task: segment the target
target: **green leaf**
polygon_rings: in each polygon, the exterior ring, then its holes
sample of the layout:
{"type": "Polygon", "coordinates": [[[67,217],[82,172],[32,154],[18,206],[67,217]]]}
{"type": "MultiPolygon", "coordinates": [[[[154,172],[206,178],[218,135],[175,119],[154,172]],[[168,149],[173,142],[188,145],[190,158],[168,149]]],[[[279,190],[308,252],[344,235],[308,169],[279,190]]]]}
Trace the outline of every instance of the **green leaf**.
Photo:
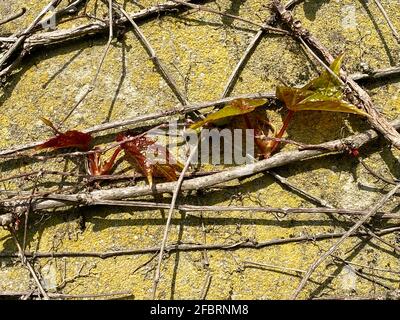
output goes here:
{"type": "Polygon", "coordinates": [[[53,131],[54,133],[59,134],[61,133],[50,120],[46,118],[42,117],[40,117],[41,121],[46,125],[50,127],[53,131]]]}
{"type": "Polygon", "coordinates": [[[225,119],[230,117],[245,114],[254,111],[258,107],[263,105],[268,101],[265,99],[238,99],[233,101],[229,104],[223,108],[209,115],[204,119],[195,123],[190,126],[191,129],[196,129],[209,123],[215,122],[219,120],[225,119]]]}
{"type": "Polygon", "coordinates": [[[309,91],[302,88],[294,88],[283,86],[277,86],[276,91],[276,95],[279,100],[285,103],[286,107],[291,110],[293,110],[297,104],[298,104],[308,96],[313,94],[313,91],[309,91]]]}
{"type": "Polygon", "coordinates": [[[291,110],[296,111],[302,111],[309,110],[322,111],[339,112],[356,114],[369,117],[369,115],[360,109],[348,102],[334,96],[330,97],[323,94],[317,92],[309,96],[303,100],[298,104],[292,107],[291,110]]]}
{"type": "MultiPolygon", "coordinates": [[[[323,92],[335,91],[333,92],[341,91],[341,84],[336,77],[334,77],[328,70],[324,70],[319,77],[309,82],[303,89],[316,91],[325,91],[323,92]]],[[[330,66],[330,68],[333,72],[335,74],[340,78],[340,73],[341,65],[343,60],[344,54],[341,54],[334,60],[330,66]]]]}
{"type": "MultiPolygon", "coordinates": [[[[369,117],[367,113],[348,102],[343,99],[343,91],[340,83],[330,72],[325,71],[317,78],[312,80],[302,88],[294,88],[283,86],[277,86],[276,93],[278,99],[285,103],[286,107],[291,110],[296,111],[312,110],[319,111],[327,111],[336,112],[351,113],[369,117]]],[[[330,67],[334,74],[339,76],[343,57],[343,53],[334,60],[330,67]]]]}

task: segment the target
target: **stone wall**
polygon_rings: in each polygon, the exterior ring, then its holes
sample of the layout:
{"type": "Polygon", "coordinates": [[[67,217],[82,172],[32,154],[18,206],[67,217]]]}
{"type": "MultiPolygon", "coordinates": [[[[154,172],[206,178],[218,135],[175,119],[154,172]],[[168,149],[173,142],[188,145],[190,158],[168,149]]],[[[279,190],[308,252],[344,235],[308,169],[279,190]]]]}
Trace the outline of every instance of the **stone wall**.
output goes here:
{"type": "MultiPolygon", "coordinates": [[[[212,276],[206,299],[288,299],[301,279],[302,273],[280,267],[306,270],[313,261],[336,240],[326,240],[273,246],[257,249],[170,252],[164,259],[158,293],[160,299],[199,299],[207,277],[212,276]],[[270,268],[244,267],[245,261],[275,266],[270,268]]],[[[107,41],[107,33],[64,44],[44,48],[29,54],[0,91],[0,148],[46,139],[52,134],[40,121],[41,116],[60,122],[87,88],[95,75],[107,41]]],[[[139,25],[181,90],[191,103],[219,99],[227,81],[258,28],[230,18],[195,10],[182,10],[140,21],[139,25]]],[[[160,246],[168,211],[156,210],[151,211],[101,206],[49,212],[43,216],[31,216],[26,250],[42,252],[100,252],[160,246]],[[86,225],[82,229],[82,215],[86,225]]],[[[174,107],[179,102],[154,67],[146,52],[132,31],[128,30],[121,40],[114,39],[98,78],[95,89],[65,123],[65,127],[82,129],[104,122],[128,118],[174,107]]],[[[345,65],[349,73],[360,72],[399,65],[399,46],[373,1],[344,1],[308,0],[294,7],[294,14],[335,55],[345,51],[345,65]]],[[[332,219],[325,215],[307,214],[291,215],[278,220],[271,214],[248,212],[204,212],[182,215],[176,212],[173,218],[168,243],[232,243],[249,240],[260,242],[273,239],[347,230],[350,224],[340,217],[332,219]]],[[[43,258],[34,260],[34,266],[42,276],[45,288],[50,292],[58,291],[68,294],[92,294],[127,291],[136,299],[150,298],[154,272],[157,260],[152,253],[103,258],[86,257],[74,258],[43,258]],[[63,283],[65,273],[68,282],[63,283]]],[[[382,197],[385,184],[373,177],[354,159],[346,155],[331,155],[280,168],[275,171],[311,194],[327,201],[334,206],[352,209],[368,209],[382,197]]],[[[321,71],[320,67],[293,39],[279,35],[265,35],[245,67],[231,95],[260,92],[273,92],[277,84],[301,85],[321,71]]],[[[210,205],[260,205],[276,207],[313,207],[312,203],[278,183],[267,172],[230,183],[232,187],[188,194],[181,198],[183,203],[210,205]]],[[[330,258],[313,275],[301,297],[329,295],[382,295],[399,288],[399,276],[353,265],[334,264],[330,258]],[[359,270],[375,281],[356,275],[359,270]]],[[[366,121],[354,115],[311,111],[297,113],[288,131],[288,138],[306,143],[317,143],[342,138],[370,127],[366,121]]],[[[336,254],[342,258],[361,265],[399,271],[400,263],[392,249],[377,241],[356,237],[347,240],[336,254]]],[[[399,152],[381,140],[359,151],[370,166],[383,175],[398,177],[400,171],[398,160],[399,152]]],[[[0,258],[0,291],[26,291],[36,287],[29,273],[17,258],[0,258]]],[[[365,86],[382,113],[389,119],[395,119],[400,107],[400,87],[397,80],[369,83],[365,86]]],[[[238,1],[219,0],[202,3],[211,8],[243,17],[260,23],[270,15],[268,2],[256,0],[238,1]]],[[[23,17],[0,27],[0,34],[14,33],[28,26],[48,0],[0,1],[0,17],[8,16],[25,6],[28,10],[23,17]]],[[[71,161],[49,160],[44,162],[2,159],[0,163],[0,179],[11,175],[40,169],[73,170],[76,164],[71,161]]],[[[40,186],[56,189],[61,186],[73,185],[74,179],[56,176],[40,178],[40,186]]],[[[34,179],[2,182],[0,190],[32,190],[34,179]]],[[[400,5],[397,1],[381,0],[396,27],[400,30],[400,5]]],[[[16,252],[16,247],[7,230],[0,230],[0,252],[16,252]]],[[[107,9],[101,1],[90,0],[86,11],[106,19],[107,9]]],[[[159,2],[151,0],[142,0],[139,6],[124,0],[128,12],[132,13],[159,2]]],[[[284,109],[274,108],[267,113],[278,127],[285,113],[284,109]]],[[[83,18],[60,24],[57,28],[70,28],[89,22],[83,18]]],[[[398,245],[398,234],[390,234],[384,239],[398,245]]],[[[397,201],[388,201],[385,210],[396,210],[397,201]]],[[[396,221],[374,223],[378,227],[394,225],[396,221]]],[[[102,132],[100,141],[109,141],[109,136],[102,132]]],[[[23,229],[17,235],[22,239],[23,229]]]]}

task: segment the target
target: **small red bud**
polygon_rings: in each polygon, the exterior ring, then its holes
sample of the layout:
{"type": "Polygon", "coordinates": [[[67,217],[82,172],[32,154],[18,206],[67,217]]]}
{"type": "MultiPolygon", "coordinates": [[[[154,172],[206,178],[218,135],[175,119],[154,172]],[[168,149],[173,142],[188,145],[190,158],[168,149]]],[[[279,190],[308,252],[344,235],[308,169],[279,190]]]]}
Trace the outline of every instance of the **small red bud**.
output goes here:
{"type": "Polygon", "coordinates": [[[359,155],[359,150],[355,148],[354,148],[350,150],[350,154],[354,157],[358,157],[359,155]]]}

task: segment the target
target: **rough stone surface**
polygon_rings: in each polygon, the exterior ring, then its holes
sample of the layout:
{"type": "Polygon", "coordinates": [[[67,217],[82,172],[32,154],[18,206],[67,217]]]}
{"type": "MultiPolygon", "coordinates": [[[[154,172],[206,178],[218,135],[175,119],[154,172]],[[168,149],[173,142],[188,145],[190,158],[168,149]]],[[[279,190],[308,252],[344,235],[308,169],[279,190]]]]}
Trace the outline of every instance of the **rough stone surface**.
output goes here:
{"type": "MultiPolygon", "coordinates": [[[[89,84],[94,76],[107,40],[105,36],[45,49],[30,55],[0,92],[0,149],[47,138],[50,134],[40,121],[41,115],[60,122],[89,84]]],[[[219,99],[230,74],[255,33],[253,27],[225,17],[193,10],[146,20],[139,25],[190,102],[219,99]]],[[[94,91],[67,121],[64,127],[80,129],[107,121],[127,118],[173,107],[178,101],[153,66],[145,51],[133,33],[129,30],[122,41],[113,41],[94,91]]],[[[114,208],[93,207],[46,215],[44,219],[32,218],[29,229],[27,249],[33,251],[108,251],[160,245],[167,212],[114,208]],[[86,228],[81,231],[79,214],[85,215],[86,228]]],[[[293,13],[335,54],[346,51],[345,65],[349,73],[399,64],[399,47],[373,1],[337,1],[315,0],[297,5],[293,13]]],[[[266,247],[258,250],[208,251],[209,267],[212,277],[207,299],[288,299],[301,279],[301,273],[243,267],[243,261],[249,261],[305,270],[321,253],[333,244],[333,240],[266,247]]],[[[207,243],[229,243],[249,239],[258,241],[302,235],[345,230],[350,225],[339,218],[335,221],[323,215],[300,214],[277,220],[271,214],[230,212],[203,213],[203,221],[198,216],[175,214],[168,243],[204,243],[204,235],[207,243]]],[[[51,291],[60,286],[63,293],[77,294],[128,291],[137,299],[150,298],[156,258],[150,261],[152,253],[103,259],[91,258],[37,259],[34,265],[42,275],[45,288],[51,291]],[[65,269],[68,281],[63,283],[65,269]],[[80,269],[82,276],[74,278],[80,269]]],[[[338,155],[307,161],[276,170],[292,183],[338,207],[368,209],[382,196],[381,190],[385,185],[372,177],[350,156],[338,155]]],[[[247,64],[232,94],[273,91],[282,81],[291,85],[299,85],[316,75],[320,68],[292,39],[266,35],[247,64]]],[[[205,192],[202,196],[188,195],[184,202],[195,204],[238,204],[289,207],[312,206],[307,200],[287,190],[265,173],[235,183],[228,190],[205,192]]],[[[301,297],[325,295],[362,295],[385,294],[388,290],[382,284],[393,289],[399,289],[399,275],[362,269],[378,277],[380,285],[357,275],[351,267],[336,266],[330,259],[316,270],[301,297]]],[[[204,264],[204,252],[182,252],[169,254],[164,261],[158,295],[162,299],[199,299],[208,271],[204,264]]],[[[306,143],[316,143],[341,138],[370,127],[363,119],[352,115],[317,112],[304,112],[296,114],[288,131],[289,138],[306,143]]],[[[360,264],[399,271],[400,265],[398,258],[391,249],[378,242],[351,238],[336,252],[339,256],[360,264]]],[[[398,152],[381,140],[360,152],[369,165],[381,174],[399,176],[398,152]]],[[[35,287],[28,271],[15,259],[0,258],[0,291],[23,291],[35,287]]],[[[390,119],[396,118],[400,108],[400,86],[395,79],[388,82],[371,84],[366,87],[383,114],[390,119]]],[[[1,35],[16,32],[29,24],[48,1],[44,0],[0,1],[0,17],[5,17],[25,6],[28,10],[25,16],[0,28],[1,35]]],[[[238,1],[219,0],[205,4],[210,7],[259,22],[269,15],[268,2],[256,0],[238,1]]],[[[45,167],[61,170],[74,169],[75,163],[53,161],[41,162],[1,160],[0,165],[0,178],[45,167]]],[[[396,27],[400,31],[400,2],[381,0],[396,27]]],[[[8,232],[0,229],[0,252],[17,250],[8,232]]],[[[33,180],[2,183],[1,190],[32,189],[33,180]]],[[[43,186],[55,188],[74,181],[54,176],[40,180],[43,186]]],[[[101,17],[107,10],[100,1],[90,0],[88,11],[101,17]]],[[[278,127],[281,123],[284,110],[272,109],[267,112],[278,127]]],[[[61,24],[58,28],[68,28],[85,22],[80,19],[61,24]]],[[[397,201],[391,200],[384,208],[396,211],[397,201]]],[[[141,9],[130,2],[125,9],[132,13],[141,9]]],[[[399,235],[391,234],[384,239],[396,243],[399,235]]],[[[157,1],[139,1],[142,6],[150,6],[157,1]]],[[[376,226],[393,225],[394,221],[376,226]]]]}

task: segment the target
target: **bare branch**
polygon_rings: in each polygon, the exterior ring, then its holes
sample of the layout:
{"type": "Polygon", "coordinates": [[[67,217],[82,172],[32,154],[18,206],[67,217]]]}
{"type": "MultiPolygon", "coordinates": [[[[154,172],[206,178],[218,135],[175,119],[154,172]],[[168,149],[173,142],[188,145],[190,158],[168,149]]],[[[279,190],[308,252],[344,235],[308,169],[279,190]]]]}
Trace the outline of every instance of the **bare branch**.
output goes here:
{"type": "Polygon", "coordinates": [[[391,30],[393,35],[398,43],[400,44],[400,36],[397,31],[395,27],[391,21],[386,11],[379,0],[374,0],[374,1],[383,15],[388,25],[391,30]]]}
{"type": "Polygon", "coordinates": [[[361,227],[363,223],[364,223],[371,217],[376,214],[379,209],[400,189],[400,184],[398,184],[379,201],[366,215],[359,219],[359,221],[350,228],[330,249],[323,254],[310,266],[293,295],[293,299],[297,298],[299,294],[305,286],[308,280],[317,267],[337,249],[344,241],[361,227]]]}
{"type": "Polygon", "coordinates": [[[180,190],[186,173],[189,168],[194,157],[197,153],[198,149],[198,145],[192,149],[190,154],[186,161],[185,165],[181,172],[177,182],[174,189],[172,198],[169,210],[166,224],[163,237],[159,254],[157,267],[155,272],[153,284],[152,295],[153,300],[156,299],[157,288],[160,278],[161,273],[160,273],[163,257],[164,251],[168,237],[170,225],[178,196],[180,190]]]}
{"type": "MultiPolygon", "coordinates": [[[[112,296],[132,296],[132,293],[127,291],[122,291],[124,292],[115,292],[95,294],[74,294],[52,293],[48,293],[49,298],[54,299],[83,299],[98,298],[102,298],[112,296]]],[[[38,296],[38,292],[26,291],[17,292],[11,291],[6,291],[4,292],[0,292],[0,296],[5,297],[15,297],[28,296],[26,295],[33,296],[38,296]]]]}
{"type": "Polygon", "coordinates": [[[265,24],[261,24],[253,21],[248,20],[238,16],[226,13],[216,10],[210,8],[205,6],[196,4],[192,4],[189,2],[187,2],[179,0],[170,0],[173,2],[178,3],[191,8],[199,10],[216,14],[234,19],[250,24],[254,26],[258,26],[260,29],[278,33],[283,34],[289,34],[286,30],[275,28],[265,24]]]}
{"type": "Polygon", "coordinates": [[[53,0],[49,2],[49,3],[39,14],[29,26],[21,33],[22,35],[18,37],[14,44],[10,47],[8,51],[1,57],[0,62],[0,67],[2,67],[5,63],[24,42],[30,32],[50,9],[54,7],[54,5],[60,0],[53,0]]]}
{"type": "MultiPolygon", "coordinates": [[[[250,240],[231,243],[197,244],[173,244],[165,247],[165,252],[188,251],[221,250],[258,249],[264,248],[270,246],[310,241],[312,242],[316,241],[329,240],[342,237],[346,232],[336,232],[334,233],[326,233],[311,235],[306,235],[295,237],[273,239],[259,242],[250,241],[250,240]]],[[[43,252],[26,252],[24,256],[35,258],[48,258],[71,257],[91,257],[103,259],[119,256],[127,256],[154,253],[158,253],[160,250],[160,246],[115,251],[99,252],[43,252]]],[[[377,231],[376,234],[381,236],[400,231],[400,227],[392,227],[377,231]]],[[[7,258],[18,257],[18,254],[14,253],[0,252],[0,257],[7,258]]],[[[350,235],[350,237],[367,236],[366,232],[359,231],[350,235]]]]}
{"type": "MultiPolygon", "coordinates": [[[[281,166],[331,153],[339,153],[347,151],[347,144],[350,143],[359,148],[365,144],[377,138],[378,134],[375,130],[371,129],[362,133],[353,135],[345,139],[335,140],[318,145],[321,149],[284,152],[281,152],[267,159],[262,160],[255,163],[237,167],[207,176],[187,180],[182,183],[182,190],[196,190],[213,186],[229,181],[240,178],[253,175],[260,172],[281,166]]],[[[70,204],[89,204],[94,200],[115,200],[124,199],[146,195],[153,195],[159,193],[171,193],[175,190],[176,182],[168,182],[154,185],[153,187],[147,186],[138,186],[123,188],[117,188],[105,190],[99,190],[84,194],[56,195],[49,195],[43,200],[34,201],[33,208],[35,210],[56,208],[68,206],[70,204]]],[[[26,201],[15,202],[11,201],[6,201],[3,205],[15,207],[26,205],[26,201]]],[[[392,123],[395,127],[400,128],[400,119],[392,123]]]]}
{"type": "MultiPolygon", "coordinates": [[[[367,92],[358,85],[355,81],[348,77],[344,70],[341,70],[341,75],[342,81],[348,85],[348,92],[347,97],[354,105],[358,106],[369,114],[368,120],[373,127],[377,130],[398,149],[400,149],[400,135],[378,111],[367,92]]],[[[319,40],[312,36],[309,31],[304,28],[299,20],[295,20],[290,12],[284,8],[279,0],[274,0],[273,3],[282,20],[292,32],[293,36],[303,43],[310,47],[314,53],[320,57],[323,57],[328,64],[330,64],[335,60],[329,52],[319,41],[319,40]]]]}
{"type": "Polygon", "coordinates": [[[23,264],[27,267],[33,278],[40,292],[45,300],[49,300],[49,297],[47,293],[44,289],[37,276],[36,272],[30,263],[26,258],[24,251],[19,243],[14,230],[12,228],[8,228],[11,233],[16,246],[17,246],[19,252],[18,255],[21,260],[22,264],[23,264]]]}
{"type": "Polygon", "coordinates": [[[99,63],[95,76],[87,89],[77,102],[75,104],[62,121],[61,120],[60,125],[61,127],[64,123],[80,105],[86,98],[95,88],[96,83],[101,70],[108,52],[110,48],[113,37],[113,4],[112,0],[108,0],[109,4],[109,34],[108,41],[105,48],[99,63]]]}
{"type": "Polygon", "coordinates": [[[0,25],[3,25],[7,23],[17,19],[26,13],[26,8],[22,8],[22,9],[11,16],[0,20],[0,25]]]}
{"type": "Polygon", "coordinates": [[[187,101],[183,94],[180,91],[172,77],[168,73],[166,69],[156,54],[155,50],[154,50],[149,42],[138,26],[131,17],[122,7],[115,4],[114,6],[121,12],[123,16],[125,16],[133,27],[134,32],[144,47],[151,59],[155,66],[159,71],[162,76],[177,98],[182,105],[187,105],[187,101]]]}

